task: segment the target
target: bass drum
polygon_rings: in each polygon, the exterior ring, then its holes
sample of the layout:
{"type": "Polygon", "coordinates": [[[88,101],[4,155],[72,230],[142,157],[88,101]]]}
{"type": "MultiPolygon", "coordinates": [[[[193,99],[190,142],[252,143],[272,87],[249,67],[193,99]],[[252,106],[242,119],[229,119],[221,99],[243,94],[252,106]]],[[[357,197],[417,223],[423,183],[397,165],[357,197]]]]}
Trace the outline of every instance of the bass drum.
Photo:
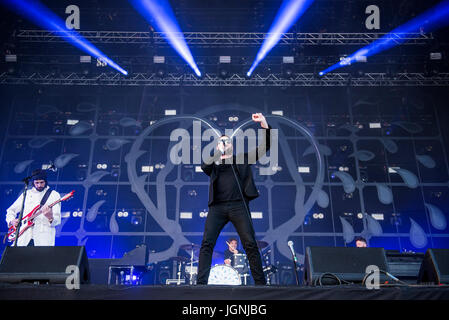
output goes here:
{"type": "Polygon", "coordinates": [[[240,276],[237,270],[232,267],[225,264],[217,265],[211,268],[209,277],[208,284],[217,285],[240,285],[242,284],[240,276]]]}

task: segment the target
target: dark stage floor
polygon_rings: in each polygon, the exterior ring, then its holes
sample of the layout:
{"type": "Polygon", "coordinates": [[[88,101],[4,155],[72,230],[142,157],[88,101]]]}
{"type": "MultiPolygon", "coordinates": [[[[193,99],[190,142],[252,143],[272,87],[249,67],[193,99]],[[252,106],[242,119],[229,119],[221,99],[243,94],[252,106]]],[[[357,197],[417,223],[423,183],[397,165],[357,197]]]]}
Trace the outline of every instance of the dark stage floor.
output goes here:
{"type": "Polygon", "coordinates": [[[84,285],[78,290],[69,290],[63,285],[4,284],[0,284],[0,300],[7,300],[138,300],[225,300],[229,301],[252,300],[264,301],[269,300],[449,300],[449,286],[396,286],[382,287],[377,290],[369,290],[361,286],[335,286],[313,287],[278,286],[257,287],[253,286],[136,286],[132,287],[126,286],[84,285]]]}

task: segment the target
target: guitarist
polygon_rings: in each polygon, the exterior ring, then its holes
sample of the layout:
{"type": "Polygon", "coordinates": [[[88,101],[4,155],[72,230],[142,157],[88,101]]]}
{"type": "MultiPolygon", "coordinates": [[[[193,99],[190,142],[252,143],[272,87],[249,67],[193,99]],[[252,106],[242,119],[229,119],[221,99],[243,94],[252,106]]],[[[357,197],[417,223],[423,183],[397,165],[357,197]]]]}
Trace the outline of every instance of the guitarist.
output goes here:
{"type": "MultiPolygon", "coordinates": [[[[60,198],[60,194],[48,187],[46,171],[38,169],[33,172],[32,185],[32,189],[28,190],[25,205],[23,216],[25,216],[29,213],[44,200],[47,198],[41,209],[42,213],[35,218],[35,224],[21,235],[18,239],[17,246],[55,246],[55,226],[59,225],[61,221],[61,204],[59,203],[50,209],[46,204],[52,203],[60,198]]],[[[18,215],[22,207],[23,197],[22,193],[17,200],[7,209],[6,220],[9,229],[12,225],[19,226],[18,215]]]]}

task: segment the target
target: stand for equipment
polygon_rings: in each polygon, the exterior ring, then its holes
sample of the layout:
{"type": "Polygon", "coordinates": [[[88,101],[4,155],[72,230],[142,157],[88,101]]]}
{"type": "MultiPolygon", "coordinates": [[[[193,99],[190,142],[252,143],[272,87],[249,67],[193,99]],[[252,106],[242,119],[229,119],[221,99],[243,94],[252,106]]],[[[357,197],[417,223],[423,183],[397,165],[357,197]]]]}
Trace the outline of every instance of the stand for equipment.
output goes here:
{"type": "Polygon", "coordinates": [[[34,174],[30,176],[25,178],[22,180],[24,183],[23,197],[22,206],[19,214],[18,221],[19,221],[17,227],[16,225],[16,230],[15,237],[13,245],[15,247],[17,247],[18,240],[19,234],[21,228],[22,220],[24,212],[24,208],[27,194],[27,192],[29,185],[29,181],[37,174],[34,174]]]}

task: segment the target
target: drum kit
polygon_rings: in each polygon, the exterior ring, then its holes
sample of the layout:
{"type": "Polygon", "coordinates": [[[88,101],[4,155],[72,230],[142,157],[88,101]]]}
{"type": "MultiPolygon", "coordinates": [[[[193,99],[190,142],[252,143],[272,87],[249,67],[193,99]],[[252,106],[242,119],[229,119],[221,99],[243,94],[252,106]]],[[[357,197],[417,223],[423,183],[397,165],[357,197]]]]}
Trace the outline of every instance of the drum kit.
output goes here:
{"type": "MultiPolygon", "coordinates": [[[[249,273],[249,263],[246,254],[240,253],[234,255],[231,265],[223,264],[217,264],[210,269],[208,284],[221,285],[248,285],[249,273]]],[[[175,283],[179,285],[187,283],[194,286],[196,283],[198,272],[198,260],[194,257],[198,257],[200,246],[192,243],[180,246],[180,249],[189,252],[190,258],[182,256],[173,257],[170,259],[177,263],[177,278],[175,283]]],[[[263,269],[269,286],[271,277],[276,271],[276,267],[269,263],[270,261],[269,254],[272,249],[267,249],[262,255],[263,269]]],[[[264,241],[257,241],[259,249],[263,251],[268,247],[268,243],[264,241]]],[[[223,258],[223,254],[215,251],[214,250],[212,259],[218,259],[223,258]]]]}

